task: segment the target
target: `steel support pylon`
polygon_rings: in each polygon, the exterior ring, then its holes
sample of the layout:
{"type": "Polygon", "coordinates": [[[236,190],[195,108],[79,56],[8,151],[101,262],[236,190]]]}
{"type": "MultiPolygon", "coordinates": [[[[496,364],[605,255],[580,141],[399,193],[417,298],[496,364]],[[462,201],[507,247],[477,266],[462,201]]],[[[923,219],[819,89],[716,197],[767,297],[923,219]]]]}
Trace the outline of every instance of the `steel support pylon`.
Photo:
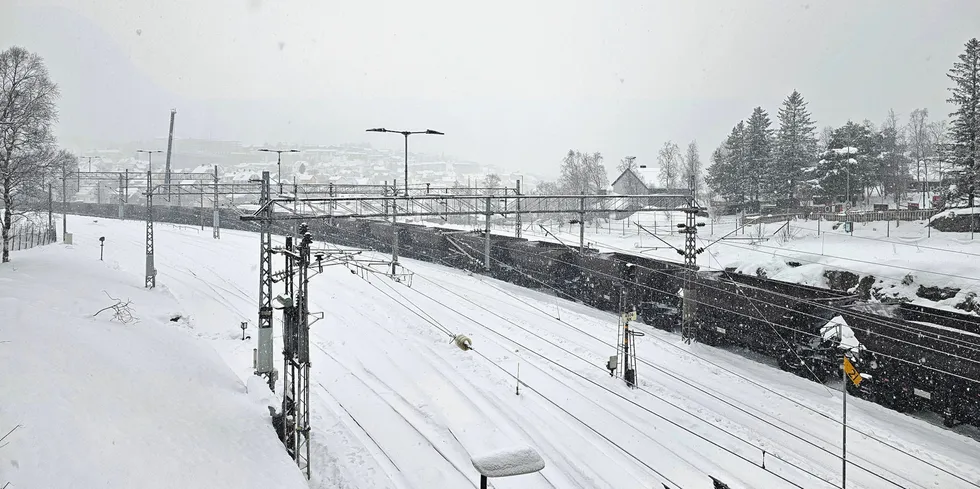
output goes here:
{"type": "Polygon", "coordinates": [[[685,234],[684,255],[684,287],[682,303],[682,339],[688,344],[697,340],[697,328],[695,319],[696,313],[696,281],[694,276],[697,267],[696,260],[699,251],[696,246],[697,226],[695,221],[698,210],[693,203],[685,211],[685,225],[684,230],[685,234]]]}
{"type": "MultiPolygon", "coordinates": [[[[522,233],[521,204],[521,199],[516,199],[517,212],[515,218],[515,238],[522,238],[522,233]]],[[[521,192],[521,181],[517,179],[516,184],[516,189],[515,193],[519,196],[521,192]]]]}
{"type": "Polygon", "coordinates": [[[121,221],[125,218],[124,203],[124,191],[123,174],[119,175],[118,201],[118,217],[121,221]]]}
{"type": "Polygon", "coordinates": [[[218,187],[219,185],[218,168],[216,164],[214,167],[214,178],[213,201],[213,239],[220,239],[220,224],[219,201],[218,187]]]}
{"type": "Polygon", "coordinates": [[[154,241],[153,218],[153,204],[152,181],[151,172],[147,171],[146,215],[146,231],[145,238],[146,252],[145,275],[145,288],[154,288],[156,284],[156,271],[154,263],[154,241]]]}
{"type": "MultiPolygon", "coordinates": [[[[255,355],[255,374],[266,378],[271,390],[275,389],[276,374],[273,364],[273,319],[272,296],[272,253],[271,239],[272,217],[272,206],[267,206],[260,222],[260,243],[258,311],[258,343],[255,355]]],[[[271,199],[270,192],[270,177],[268,171],[263,171],[261,184],[260,205],[268,203],[271,199]]]]}
{"type": "Polygon", "coordinates": [[[312,238],[307,225],[304,223],[299,226],[298,246],[293,247],[293,238],[287,238],[286,247],[284,251],[286,266],[283,276],[285,280],[284,292],[285,302],[283,309],[283,353],[284,359],[282,413],[284,417],[281,437],[290,455],[307,478],[311,476],[310,464],[309,367],[309,328],[308,273],[310,261],[310,246],[312,238]]]}

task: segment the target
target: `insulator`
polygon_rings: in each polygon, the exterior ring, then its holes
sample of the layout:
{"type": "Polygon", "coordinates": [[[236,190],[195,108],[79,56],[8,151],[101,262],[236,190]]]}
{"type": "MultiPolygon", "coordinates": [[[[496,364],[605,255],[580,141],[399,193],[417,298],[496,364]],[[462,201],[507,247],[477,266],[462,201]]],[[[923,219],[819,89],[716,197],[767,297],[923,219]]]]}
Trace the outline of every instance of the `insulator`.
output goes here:
{"type": "Polygon", "coordinates": [[[464,335],[460,334],[453,337],[452,342],[456,344],[457,347],[464,351],[467,351],[471,349],[472,342],[471,339],[464,335]]]}

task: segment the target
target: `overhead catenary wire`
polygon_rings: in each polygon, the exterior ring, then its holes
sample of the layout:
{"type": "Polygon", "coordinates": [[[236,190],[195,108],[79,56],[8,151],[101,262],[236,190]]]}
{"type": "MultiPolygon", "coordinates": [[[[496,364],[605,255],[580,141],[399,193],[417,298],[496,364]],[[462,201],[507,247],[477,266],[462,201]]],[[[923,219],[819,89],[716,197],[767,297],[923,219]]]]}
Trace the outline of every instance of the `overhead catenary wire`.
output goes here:
{"type": "MultiPolygon", "coordinates": [[[[619,250],[629,254],[636,254],[632,251],[594,239],[593,242],[604,247],[619,250]]],[[[705,249],[723,240],[746,225],[743,224],[731,232],[722,237],[710,243],[703,248],[705,249]]],[[[943,276],[961,277],[963,276],[952,275],[934,272],[912,269],[926,273],[943,276]]],[[[758,251],[747,248],[726,242],[725,241],[726,246],[730,246],[742,249],[746,249],[752,251],[758,251]]],[[[920,313],[932,316],[941,317],[944,319],[950,319],[927,311],[923,311],[920,313]]],[[[884,275],[876,274],[883,278],[888,278],[899,281],[903,279],[884,275]]],[[[754,245],[756,246],[769,248],[778,250],[782,248],[769,247],[762,245],[754,245]]],[[[823,264],[819,262],[811,261],[799,259],[808,263],[823,264]]],[[[823,256],[829,256],[833,258],[847,259],[848,258],[837,257],[821,254],[823,256]]],[[[808,252],[800,251],[800,253],[817,254],[813,252],[808,252]]],[[[797,257],[788,257],[792,259],[797,257]]],[[[972,278],[975,280],[980,280],[980,279],[972,278]]],[[[786,257],[786,255],[777,255],[782,256],[786,257]]],[[[675,266],[680,266],[680,263],[675,266]]],[[[659,240],[659,236],[656,236],[659,240]]],[[[788,250],[792,251],[796,250],[788,250]]]]}
{"type": "MultiPolygon", "coordinates": [[[[517,379],[521,385],[535,393],[584,426],[650,470],[655,474],[679,489],[682,487],[652,466],[638,457],[621,445],[617,443],[580,418],[574,415],[560,404],[530,385],[526,381],[517,379]]],[[[389,299],[412,312],[442,332],[447,334],[448,329],[433,319],[425,318],[413,308],[408,306],[392,296],[382,291],[389,299]]],[[[492,360],[475,348],[471,347],[470,350],[477,354],[509,376],[516,378],[513,373],[492,360]]],[[[510,341],[506,336],[500,334],[478,321],[468,318],[473,322],[492,332],[510,341]]],[[[513,342],[526,351],[533,351],[519,343],[513,342]]],[[[421,309],[409,299],[402,296],[405,300],[417,308],[421,309]]],[[[371,285],[380,291],[382,290],[372,283],[371,285]]]]}
{"type": "MultiPolygon", "coordinates": [[[[940,332],[933,332],[936,336],[938,341],[952,345],[966,348],[980,352],[980,343],[974,343],[964,339],[956,338],[954,343],[943,338],[952,338],[948,335],[940,332]]],[[[918,334],[922,332],[919,330],[881,320],[870,320],[871,323],[911,333],[918,334]]],[[[798,298],[789,294],[781,293],[746,284],[741,284],[742,287],[761,290],[771,294],[786,298],[796,299],[802,301],[806,300],[798,298]]],[[[612,245],[596,242],[596,243],[606,247],[630,253],[630,250],[626,250],[612,245]]],[[[823,305],[823,307],[838,312],[843,312],[845,310],[831,305],[823,305]]],[[[657,273],[666,273],[664,272],[637,264],[633,265],[657,273]]],[[[742,246],[726,243],[726,245],[751,251],[757,251],[750,248],[746,248],[742,246]]],[[[922,311],[923,314],[948,319],[948,318],[926,311],[922,311]]],[[[732,293],[722,289],[707,287],[725,293],[732,293]]],[[[800,261],[817,264],[822,264],[820,262],[801,260],[800,261]]],[[[717,271],[725,272],[725,270],[720,268],[717,271]]],[[[848,311],[846,312],[854,313],[854,311],[848,311]]],[[[956,319],[958,322],[963,320],[956,319]]],[[[886,278],[895,278],[882,276],[886,278]]],[[[679,268],[679,264],[675,265],[679,268]]]]}
{"type": "MultiPolygon", "coordinates": [[[[849,428],[852,430],[856,431],[865,435],[866,436],[871,436],[864,433],[859,430],[857,430],[854,428],[849,428]]],[[[825,416],[827,415],[823,413],[819,413],[818,411],[814,411],[821,415],[825,416]]],[[[945,470],[934,466],[934,468],[936,468],[945,472],[945,470]]],[[[962,478],[953,474],[950,473],[950,475],[952,475],[955,477],[962,478]]],[[[881,440],[877,440],[884,443],[888,443],[881,440]]],[[[420,276],[421,278],[426,279],[425,277],[420,276]]],[[[675,346],[676,348],[676,345],[672,345],[670,346],[675,346]]],[[[897,448],[893,446],[891,446],[894,448],[897,448]]],[[[925,461],[923,461],[927,463],[929,462],[925,461]]],[[[551,317],[550,315],[549,313],[549,317],[551,317]]],[[[552,319],[556,319],[554,318],[552,317],[552,319]]],[[[405,297],[403,296],[402,296],[403,298],[405,297]]],[[[691,353],[689,352],[688,352],[689,354],[691,353]]],[[[694,355],[695,357],[697,356],[695,355],[694,355]]],[[[413,313],[415,312],[414,310],[413,313]]],[[[749,380],[751,379],[746,379],[749,380]]],[[[448,332],[447,334],[449,334],[448,332]]],[[[669,344],[668,342],[667,344],[669,344]]],[[[775,392],[774,390],[773,392],[775,392]]],[[[796,402],[798,402],[797,400],[796,402]]],[[[930,465],[932,465],[931,463],[930,465]]],[[[964,478],[963,480],[965,480],[964,478]]],[[[968,480],[967,482],[969,482],[968,480]]]]}
{"type": "MultiPolygon", "coordinates": [[[[893,449],[900,451],[911,458],[926,464],[936,469],[971,485],[975,487],[980,487],[980,484],[969,480],[962,476],[949,471],[926,460],[909,453],[905,450],[875,436],[853,427],[848,426],[848,429],[874,440],[893,449]]],[[[790,400],[818,414],[839,424],[842,422],[824,413],[815,410],[809,407],[804,405],[798,401],[793,400],[778,392],[767,388],[767,390],[790,400]]],[[[705,359],[685,350],[682,350],[695,357],[703,360],[715,366],[734,374],[734,373],[705,359]]],[[[556,289],[532,277],[528,277],[557,292],[562,292],[558,289],[556,289]]],[[[649,366],[663,372],[663,370],[652,364],[645,361],[641,357],[640,361],[649,366]]],[[[654,337],[654,338],[663,343],[678,349],[681,349],[676,345],[674,345],[654,337]]],[[[744,379],[749,380],[753,383],[760,386],[765,387],[740,375],[735,374],[744,379]]],[[[548,314],[547,314],[550,318],[564,323],[565,322],[548,314]]],[[[569,326],[589,336],[589,334],[574,327],[569,324],[569,326]]],[[[494,259],[497,262],[507,266],[498,260],[494,259]]],[[[507,293],[501,289],[497,289],[505,293],[507,293]]],[[[840,458],[842,458],[839,455],[833,454],[840,458]]],[[[848,461],[849,464],[853,462],[848,461]]],[[[690,380],[685,381],[690,382],[690,380]]]]}
{"type": "MultiPolygon", "coordinates": [[[[927,365],[873,350],[868,349],[867,351],[873,354],[940,373],[946,374],[976,384],[980,384],[980,380],[975,379],[927,365]]],[[[596,270],[589,269],[577,264],[551,257],[550,260],[584,270],[597,275],[609,277],[618,280],[623,280],[616,276],[596,270]]],[[[736,311],[730,311],[708,302],[692,300],[697,304],[712,308],[721,310],[727,313],[754,320],[761,320],[761,319],[736,311]]],[[[813,314],[794,310],[788,307],[775,304],[769,304],[773,307],[791,312],[822,321],[827,319],[813,314]]],[[[778,325],[779,328],[806,336],[817,338],[822,338],[817,334],[784,325],[778,325]]],[[[635,286],[670,295],[672,291],[667,291],[636,282],[628,282],[635,286]]],[[[715,290],[728,295],[738,295],[737,291],[733,292],[703,284],[700,285],[704,288],[715,290]]],[[[804,303],[816,304],[815,302],[775,292],[769,292],[775,295],[789,297],[804,303]]],[[[497,248],[512,251],[524,252],[527,250],[517,250],[504,245],[498,245],[497,248]]],[[[673,275],[663,271],[641,266],[655,273],[663,274],[673,277],[673,275]]],[[[919,345],[885,335],[880,336],[920,347],[919,345]]],[[[960,358],[960,356],[932,349],[938,353],[960,358]]],[[[748,298],[748,300],[762,302],[761,300],[748,298]]],[[[851,327],[856,330],[865,331],[864,329],[851,327]]],[[[823,304],[817,304],[823,307],[830,307],[823,304]]],[[[574,300],[578,299],[566,294],[574,300]]],[[[837,310],[849,313],[854,311],[844,311],[837,310]]],[[[377,242],[376,237],[371,239],[377,242]]],[[[878,324],[886,325],[887,324],[878,322],[878,324]]],[[[965,359],[976,363],[976,361],[965,359]]]]}
{"type": "MultiPolygon", "coordinates": [[[[865,350],[876,355],[923,368],[952,376],[976,384],[980,384],[980,380],[973,379],[965,376],[908,360],[873,350],[865,350]]],[[[600,275],[611,277],[620,281],[620,279],[607,273],[585,268],[580,265],[568,262],[560,259],[552,258],[552,260],[562,263],[600,275]]],[[[754,320],[759,320],[759,319],[743,313],[735,311],[730,311],[720,308],[713,304],[695,300],[694,302],[698,304],[722,310],[728,313],[754,320]]],[[[820,335],[783,325],[778,325],[782,329],[795,332],[810,337],[820,338],[820,335]]],[[[636,286],[667,294],[671,294],[671,292],[635,282],[629,282],[636,286]]],[[[815,315],[807,313],[800,314],[822,321],[826,319],[815,315]]],[[[793,312],[800,313],[784,306],[772,304],[772,306],[785,310],[793,312]]],[[[732,295],[732,292],[708,286],[705,287],[714,289],[724,293],[732,295]]],[[[506,246],[498,245],[497,248],[506,249],[512,251],[524,251],[522,250],[515,250],[506,246]]],[[[654,272],[670,275],[663,271],[647,268],[654,272]]],[[[378,242],[377,239],[372,237],[373,241],[378,242]]],[[[343,230],[349,234],[353,234],[349,231],[343,230]]],[[[795,298],[803,303],[805,301],[795,298]]],[[[569,295],[573,300],[577,299],[569,295]]]]}
{"type": "MultiPolygon", "coordinates": [[[[828,450],[825,448],[818,445],[810,440],[808,440],[801,436],[795,433],[793,433],[779,426],[762,419],[758,416],[730,403],[719,397],[708,392],[696,386],[700,385],[691,379],[681,378],[663,369],[656,365],[639,358],[640,362],[675,379],[680,380],[691,385],[691,386],[700,391],[723,402],[724,403],[733,407],[763,422],[800,440],[804,442],[833,456],[838,459],[842,458],[841,456],[828,450]]],[[[917,457],[911,454],[907,454],[912,458],[918,460],[931,466],[936,469],[949,475],[964,481],[976,487],[980,487],[979,485],[968,480],[963,477],[948,471],[925,460],[917,457]]],[[[610,344],[582,330],[571,325],[571,324],[554,317],[549,314],[545,313],[549,318],[560,322],[575,330],[580,332],[601,342],[609,346],[615,347],[615,345],[610,344]]],[[[905,454],[904,449],[891,445],[886,442],[864,432],[853,428],[848,428],[852,430],[859,433],[894,449],[901,451],[905,454]]],[[[853,461],[849,460],[848,463],[865,471],[888,482],[893,484],[898,485],[898,484],[866,468],[859,464],[854,463],[853,461]]],[[[803,405],[803,406],[812,411],[838,424],[841,424],[841,422],[830,416],[826,414],[803,405]]],[[[575,356],[580,359],[584,361],[588,362],[587,360],[580,357],[558,345],[555,345],[547,339],[541,338],[543,340],[550,343],[569,354],[575,356]]],[[[421,278],[428,281],[450,293],[459,296],[455,292],[440,286],[438,283],[432,281],[421,275],[417,275],[421,278]]],[[[637,385],[637,389],[647,393],[659,399],[664,400],[652,392],[651,392],[637,385]]],[[[513,324],[519,328],[527,330],[519,325],[513,324]]],[[[869,462],[874,465],[878,465],[876,464],[865,459],[865,461],[869,462]]],[[[532,332],[527,331],[533,335],[540,337],[532,332]]],[[[770,389],[766,389],[772,392],[777,392],[770,389]]],[[[765,450],[760,447],[757,447],[759,450],[765,450]]],[[[501,289],[497,289],[502,292],[507,293],[501,289]]],[[[542,284],[550,288],[552,288],[546,284],[542,284]]],[[[592,366],[596,366],[590,362],[589,362],[592,366]]],[[[665,401],[669,404],[673,405],[672,403],[665,401]]],[[[596,367],[601,369],[600,365],[596,367]]],[[[799,401],[793,401],[799,404],[799,401]]],[[[488,311],[492,314],[494,312],[488,311]]],[[[677,345],[670,345],[673,346],[677,345]]],[[[693,417],[697,418],[696,416],[693,417]]]]}
{"type": "MultiPolygon", "coordinates": [[[[934,332],[937,340],[943,343],[968,349],[968,350],[980,352],[980,343],[974,343],[965,339],[953,338],[946,334],[934,332]],[[946,338],[952,338],[948,341],[946,338]]],[[[871,323],[910,333],[920,334],[923,331],[910,328],[902,325],[890,323],[886,321],[878,320],[872,320],[871,323]]],[[[728,243],[725,244],[729,246],[752,251],[752,249],[728,243]]],[[[825,305],[826,308],[839,312],[844,310],[829,305],[825,305]]],[[[825,265],[822,262],[810,261],[797,258],[801,261],[809,263],[825,265]]],[[[719,264],[717,270],[728,274],[719,264]]],[[[939,317],[939,316],[924,310],[923,313],[939,317]]],[[[866,330],[851,326],[855,330],[866,331],[866,330]]],[[[786,297],[791,297],[791,296],[775,293],[778,295],[786,297]]],[[[778,255],[782,257],[787,255],[778,255]]],[[[885,277],[889,279],[894,277],[885,277]]],[[[905,341],[893,338],[899,341],[905,341]]]]}
{"type": "MultiPolygon", "coordinates": [[[[525,345],[494,330],[483,323],[461,312],[447,307],[451,311],[483,327],[487,330],[517,345],[521,348],[541,358],[615,396],[620,398],[684,431],[721,449],[796,486],[801,487],[778,474],[758,465],[753,461],[688,428],[673,421],[637,402],[622,395],[568,367],[557,362],[545,355],[530,348],[525,345]]],[[[813,473],[734,434],[727,430],[687,412],[669,401],[649,391],[643,391],[688,415],[711,426],[759,451],[769,455],[817,479],[827,483],[834,484],[813,473]]],[[[588,360],[540,336],[477,304],[466,298],[459,296],[448,289],[443,289],[483,309],[550,344],[575,357],[593,365],[588,360]]],[[[436,303],[442,304],[435,299],[412,288],[417,293],[436,303]]],[[[903,486],[895,484],[899,487],[903,486]]]]}
{"type": "MultiPolygon", "coordinates": [[[[974,379],[950,372],[876,351],[868,349],[869,352],[887,358],[891,358],[899,361],[953,376],[975,383],[980,384],[980,380],[974,379]]],[[[926,347],[886,335],[880,336],[914,346],[931,350],[938,353],[980,364],[980,361],[974,360],[926,347]]],[[[588,271],[595,274],[621,280],[619,277],[603,272],[586,268],[579,265],[555,258],[550,260],[588,271]]],[[[693,300],[697,304],[725,311],[725,312],[755,320],[762,320],[740,312],[727,310],[705,301],[693,300]]],[[[826,319],[816,315],[795,310],[788,307],[775,304],[769,304],[773,307],[816,319],[826,322],[826,319]]],[[[787,330],[796,332],[806,336],[819,338],[820,335],[783,325],[777,327],[787,330]]],[[[635,282],[629,282],[636,286],[667,294],[673,293],[635,282]]],[[[714,289],[733,296],[738,294],[702,284],[698,284],[703,288],[714,289]]],[[[800,302],[820,305],[822,308],[828,306],[803,299],[795,298],[800,302]]],[[[497,246],[512,251],[520,251],[504,246],[497,246]]],[[[762,303],[761,299],[748,299],[762,303]]],[[[852,329],[863,331],[863,329],[852,327],[852,329]]],[[[654,272],[667,273],[658,271],[654,272]]]]}

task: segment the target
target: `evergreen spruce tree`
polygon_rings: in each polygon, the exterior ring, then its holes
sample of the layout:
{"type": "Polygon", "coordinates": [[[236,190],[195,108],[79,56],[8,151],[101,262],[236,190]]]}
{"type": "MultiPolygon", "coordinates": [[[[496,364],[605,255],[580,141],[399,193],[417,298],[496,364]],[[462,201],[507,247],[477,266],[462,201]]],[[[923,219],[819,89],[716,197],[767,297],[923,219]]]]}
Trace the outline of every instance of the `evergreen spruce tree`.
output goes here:
{"type": "Polygon", "coordinates": [[[729,165],[724,143],[723,145],[714,150],[710,158],[711,164],[707,169],[705,179],[708,186],[715,194],[722,196],[726,201],[733,202],[734,188],[730,177],[733,173],[729,165]]]}
{"type": "Polygon", "coordinates": [[[724,148],[726,155],[724,168],[726,172],[724,176],[725,182],[724,186],[730,189],[730,202],[743,205],[746,201],[747,191],[746,184],[747,180],[746,153],[746,127],[744,121],[740,121],[732,130],[726,141],[724,148]]]}
{"type": "Polygon", "coordinates": [[[791,198],[806,175],[815,165],[817,157],[817,149],[816,126],[812,119],[802,95],[794,90],[784,101],[777,115],[780,125],[776,135],[774,154],[770,171],[772,184],[771,191],[778,196],[791,198]]]}
{"type": "Polygon", "coordinates": [[[771,128],[771,121],[767,112],[760,107],[756,107],[750,117],[746,128],[745,141],[746,154],[744,160],[746,178],[745,182],[748,186],[747,191],[753,202],[758,202],[765,188],[771,186],[771,179],[769,173],[771,167],[772,155],[773,132],[771,128]]]}
{"type": "Polygon", "coordinates": [[[973,207],[978,181],[978,172],[980,172],[980,42],[976,37],[966,43],[964,53],[959,55],[959,59],[948,72],[947,76],[954,82],[954,86],[949,89],[952,94],[947,101],[955,106],[955,111],[951,113],[950,133],[952,160],[957,181],[955,190],[950,197],[957,199],[967,196],[969,205],[973,207]]]}

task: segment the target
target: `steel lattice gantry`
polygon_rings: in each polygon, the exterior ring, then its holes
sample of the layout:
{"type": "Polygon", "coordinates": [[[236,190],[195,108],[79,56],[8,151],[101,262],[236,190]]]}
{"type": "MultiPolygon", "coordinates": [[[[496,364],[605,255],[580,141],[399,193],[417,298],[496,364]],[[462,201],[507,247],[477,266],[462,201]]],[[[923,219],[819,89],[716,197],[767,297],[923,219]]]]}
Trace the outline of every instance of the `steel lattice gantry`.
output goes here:
{"type": "Polygon", "coordinates": [[[243,216],[243,220],[262,220],[261,214],[270,209],[276,216],[276,220],[300,220],[324,218],[368,218],[387,217],[392,214],[389,209],[394,205],[400,217],[432,217],[462,215],[499,215],[572,214],[576,215],[615,214],[617,218],[622,218],[641,210],[648,211],[675,211],[687,207],[690,198],[689,194],[625,195],[538,195],[534,196],[514,195],[430,195],[404,197],[374,196],[311,198],[275,198],[266,203],[253,216],[243,216]],[[300,204],[299,210],[294,212],[291,207],[294,200],[300,204]]]}

